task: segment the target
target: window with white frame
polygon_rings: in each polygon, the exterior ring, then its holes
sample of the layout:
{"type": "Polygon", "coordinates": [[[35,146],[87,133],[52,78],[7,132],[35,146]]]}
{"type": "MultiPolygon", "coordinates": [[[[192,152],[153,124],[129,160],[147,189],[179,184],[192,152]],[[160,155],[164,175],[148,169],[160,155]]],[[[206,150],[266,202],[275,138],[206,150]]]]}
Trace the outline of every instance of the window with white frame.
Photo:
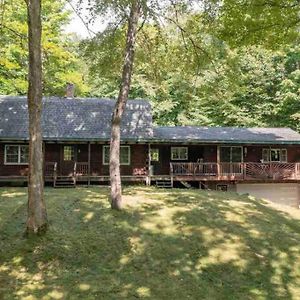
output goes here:
{"type": "Polygon", "coordinates": [[[262,158],[263,162],[287,162],[287,149],[275,149],[272,148],[268,149],[263,149],[262,154],[262,158]]]}
{"type": "Polygon", "coordinates": [[[171,160],[188,160],[188,147],[171,147],[171,160]]]}
{"type": "MultiPolygon", "coordinates": [[[[130,165],[130,161],[131,157],[130,152],[130,146],[120,146],[120,165],[130,165]]],[[[110,146],[103,146],[103,165],[108,165],[109,163],[110,146]]]]}
{"type": "Polygon", "coordinates": [[[150,155],[151,161],[158,162],[159,160],[159,149],[157,148],[154,148],[150,149],[150,155]]]}
{"type": "Polygon", "coordinates": [[[4,160],[5,164],[28,164],[29,158],[29,146],[27,145],[5,145],[5,156],[4,160]]]}
{"type": "Polygon", "coordinates": [[[63,151],[63,157],[64,161],[73,161],[75,156],[75,151],[74,146],[64,146],[63,151]]]}

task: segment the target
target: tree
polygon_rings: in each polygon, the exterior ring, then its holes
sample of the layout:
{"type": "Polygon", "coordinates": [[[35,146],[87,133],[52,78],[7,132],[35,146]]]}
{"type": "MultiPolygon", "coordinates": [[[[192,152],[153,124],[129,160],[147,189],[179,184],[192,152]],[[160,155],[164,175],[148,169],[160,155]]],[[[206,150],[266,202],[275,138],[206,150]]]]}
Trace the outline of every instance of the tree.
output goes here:
{"type": "MultiPolygon", "coordinates": [[[[43,21],[42,44],[43,86],[43,95],[53,95],[64,96],[66,82],[73,82],[76,86],[76,94],[85,95],[89,92],[89,88],[85,82],[85,70],[78,54],[78,45],[79,41],[77,37],[73,35],[65,33],[64,28],[70,19],[70,12],[66,10],[64,2],[59,0],[43,0],[41,15],[43,21]]],[[[24,96],[27,92],[28,86],[27,78],[28,58],[27,44],[28,40],[27,15],[27,9],[25,1],[4,1],[5,5],[0,5],[0,94],[9,95],[15,94],[24,96]]]]}
{"type": "Polygon", "coordinates": [[[28,101],[29,123],[29,166],[28,189],[28,207],[27,232],[36,234],[43,232],[47,229],[47,215],[43,192],[44,191],[43,170],[43,148],[41,124],[42,104],[42,69],[41,46],[41,34],[42,30],[41,19],[41,0],[27,0],[28,20],[28,38],[29,60],[28,87],[28,101]]]}
{"type": "Polygon", "coordinates": [[[261,0],[253,0],[249,1],[239,0],[217,0],[212,2],[213,6],[209,14],[212,26],[217,26],[217,31],[222,39],[227,41],[232,45],[238,46],[242,44],[245,45],[264,45],[270,48],[276,48],[281,45],[299,40],[299,32],[298,28],[300,21],[299,15],[300,9],[300,2],[296,0],[271,0],[267,1],[261,0]]]}
{"type": "Polygon", "coordinates": [[[131,81],[132,71],[134,59],[134,49],[138,23],[140,14],[141,6],[138,0],[134,0],[131,5],[130,14],[128,21],[128,26],[124,59],[122,75],[122,80],[119,95],[117,100],[115,106],[112,118],[111,127],[110,156],[110,173],[111,195],[111,207],[114,209],[122,209],[122,194],[120,170],[120,125],[128,97],[131,81]]]}
{"type": "MultiPolygon", "coordinates": [[[[230,5],[236,5],[235,11],[239,10],[239,16],[236,20],[233,15],[229,19],[228,15],[231,11],[212,7],[204,12],[187,11],[176,15],[172,10],[167,14],[163,26],[157,26],[155,22],[145,24],[138,34],[135,59],[135,69],[132,79],[130,97],[148,98],[152,101],[155,122],[162,125],[203,125],[244,126],[290,126],[298,129],[299,111],[297,102],[298,96],[296,92],[299,88],[297,72],[298,52],[294,49],[292,55],[286,46],[282,49],[266,49],[267,46],[278,45],[279,41],[271,43],[272,27],[255,31],[253,25],[256,29],[264,26],[258,24],[265,19],[256,21],[252,16],[252,27],[247,18],[243,22],[243,3],[238,1],[230,5]],[[229,32],[235,28],[250,33],[243,38],[242,31],[231,36],[221,36],[221,27],[225,35],[225,20],[231,20],[232,24],[227,24],[229,32]],[[253,38],[252,31],[261,45],[252,46],[253,38]],[[220,17],[207,21],[209,13],[214,13],[220,17]],[[268,40],[262,40],[262,34],[268,36],[268,40]],[[287,68],[287,63],[293,67],[287,68]],[[232,25],[236,21],[236,27],[232,25]]],[[[84,49],[91,74],[98,79],[93,84],[96,95],[115,96],[122,48],[125,43],[123,36],[124,28],[109,32],[100,40],[95,39],[84,49]],[[113,45],[114,51],[110,51],[109,45],[113,45]],[[113,66],[106,69],[106,65],[113,66]]],[[[268,14],[273,5],[272,14],[279,14],[274,2],[269,9],[266,2],[259,4],[256,0],[248,4],[259,8],[262,13],[268,14]]],[[[294,35],[295,27],[289,28],[290,38],[294,35]]],[[[280,17],[284,19],[287,15],[285,9],[280,17]]],[[[280,18],[276,21],[285,24],[280,18]]],[[[287,40],[280,42],[286,44],[287,40]]]]}
{"type": "MultiPolygon", "coordinates": [[[[98,81],[107,95],[112,95],[116,93],[115,84],[121,82],[121,88],[113,117],[111,145],[110,162],[112,208],[120,208],[121,198],[121,186],[118,152],[120,134],[119,130],[122,114],[118,115],[120,107],[122,112],[124,108],[120,103],[125,105],[130,86],[132,96],[150,96],[157,105],[153,110],[158,116],[158,123],[169,124],[244,125],[265,124],[256,116],[262,98],[267,101],[274,96],[279,79],[265,81],[263,68],[259,69],[259,81],[255,77],[255,65],[260,66],[260,57],[252,57],[245,51],[249,59],[254,59],[253,70],[242,69],[244,62],[231,55],[238,47],[259,44],[271,48],[298,37],[299,9],[299,2],[276,0],[268,1],[254,0],[249,2],[228,0],[224,1],[201,1],[200,6],[195,7],[200,1],[161,1],[141,1],[143,14],[148,17],[146,29],[158,27],[156,37],[159,44],[149,41],[148,36],[143,46],[138,43],[136,67],[132,86],[128,76],[124,76],[125,60],[121,81],[117,75],[123,39],[119,42],[115,37],[121,37],[124,27],[111,27],[93,40],[87,52],[91,54],[93,48],[102,53],[94,51],[93,68],[94,74],[102,70],[98,81]],[[253,91],[250,86],[254,87],[255,106],[244,104],[242,99],[249,99],[248,91],[253,91]],[[249,76],[243,81],[236,78],[237,69],[249,76]],[[105,67],[105,61],[108,62],[109,68],[105,67]],[[208,98],[213,94],[214,99],[208,98]],[[167,39],[163,36],[167,32],[167,39]]],[[[95,0],[94,13],[109,11],[120,17],[120,12],[126,12],[135,1],[105,1],[95,0]]],[[[264,103],[264,108],[271,108],[264,115],[272,123],[277,102],[275,98],[271,103],[264,103]]],[[[268,80],[276,72],[266,53],[268,80]]],[[[296,113],[294,119],[300,118],[296,113]]],[[[127,50],[128,38],[125,43],[127,50]]],[[[118,24],[123,24],[121,20],[118,24]]]]}

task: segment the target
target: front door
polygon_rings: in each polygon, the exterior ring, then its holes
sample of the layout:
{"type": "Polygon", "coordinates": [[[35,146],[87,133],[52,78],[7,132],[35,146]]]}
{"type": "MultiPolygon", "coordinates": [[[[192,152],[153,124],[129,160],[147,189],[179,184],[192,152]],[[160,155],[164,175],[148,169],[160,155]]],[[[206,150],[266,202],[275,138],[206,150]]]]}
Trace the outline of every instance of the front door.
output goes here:
{"type": "Polygon", "coordinates": [[[64,145],[62,146],[61,161],[61,174],[65,176],[69,176],[73,175],[74,169],[74,165],[76,161],[76,146],[74,145],[64,145]]]}

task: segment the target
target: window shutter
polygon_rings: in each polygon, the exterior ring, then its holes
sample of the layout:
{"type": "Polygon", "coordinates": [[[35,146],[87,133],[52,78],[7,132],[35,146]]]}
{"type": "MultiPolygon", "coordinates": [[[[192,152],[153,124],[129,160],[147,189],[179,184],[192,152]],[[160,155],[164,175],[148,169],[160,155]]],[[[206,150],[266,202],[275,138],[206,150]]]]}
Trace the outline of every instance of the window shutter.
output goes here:
{"type": "Polygon", "coordinates": [[[269,162],[270,158],[270,153],[269,149],[263,149],[262,154],[262,158],[263,162],[269,162]]]}

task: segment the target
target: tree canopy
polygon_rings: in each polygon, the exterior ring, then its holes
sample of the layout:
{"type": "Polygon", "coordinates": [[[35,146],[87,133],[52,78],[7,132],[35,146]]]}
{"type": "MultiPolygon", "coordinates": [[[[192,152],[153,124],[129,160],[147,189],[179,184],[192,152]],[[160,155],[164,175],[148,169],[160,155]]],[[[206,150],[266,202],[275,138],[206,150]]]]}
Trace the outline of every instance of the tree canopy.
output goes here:
{"type": "MultiPolygon", "coordinates": [[[[76,84],[78,94],[85,95],[88,90],[88,86],[84,82],[84,77],[85,71],[76,51],[78,42],[74,36],[67,35],[64,31],[64,27],[69,21],[70,13],[66,10],[63,2],[56,0],[43,0],[42,13],[43,33],[42,37],[43,65],[43,92],[47,95],[64,95],[66,82],[70,81],[76,84]]],[[[18,0],[16,1],[4,1],[0,10],[1,19],[0,24],[0,94],[26,94],[27,88],[27,72],[28,64],[27,41],[26,6],[24,1],[18,0]]]]}
{"type": "MultiPolygon", "coordinates": [[[[132,98],[140,97],[150,99],[153,105],[155,122],[162,125],[265,126],[288,126],[299,130],[299,64],[300,54],[296,39],[285,39],[273,41],[272,45],[277,45],[277,50],[270,47],[271,40],[267,42],[261,38],[261,42],[253,45],[252,41],[247,43],[239,40],[243,33],[238,33],[234,45],[231,39],[221,38],[220,27],[213,30],[206,14],[198,11],[186,11],[179,17],[174,17],[174,11],[170,11],[170,17],[165,18],[163,26],[153,23],[144,24],[138,35],[134,74],[130,96],[132,98]]],[[[113,97],[117,95],[123,47],[125,42],[124,27],[109,28],[102,34],[82,42],[80,50],[89,68],[90,81],[92,95],[113,97]]],[[[248,24],[247,32],[251,33],[252,27],[248,24]]],[[[275,6],[275,12],[279,8],[275,6]]],[[[222,22],[218,19],[218,25],[222,22]]]]}
{"type": "MultiPolygon", "coordinates": [[[[213,1],[143,1],[143,12],[137,37],[135,64],[129,98],[148,98],[153,106],[155,123],[169,125],[286,126],[299,130],[300,106],[299,91],[300,87],[299,76],[300,57],[298,24],[300,6],[298,1],[289,0],[213,1]]],[[[64,27],[69,21],[70,12],[66,10],[63,2],[44,0],[43,5],[43,40],[44,93],[50,95],[63,95],[66,81],[75,82],[78,96],[117,97],[119,88],[126,29],[126,18],[130,1],[90,1],[90,17],[101,14],[108,22],[107,29],[91,38],[80,40],[64,33],[64,27]]],[[[27,89],[26,76],[27,65],[26,42],[26,9],[23,1],[6,1],[2,14],[0,42],[0,94],[25,94],[27,89]]]]}

